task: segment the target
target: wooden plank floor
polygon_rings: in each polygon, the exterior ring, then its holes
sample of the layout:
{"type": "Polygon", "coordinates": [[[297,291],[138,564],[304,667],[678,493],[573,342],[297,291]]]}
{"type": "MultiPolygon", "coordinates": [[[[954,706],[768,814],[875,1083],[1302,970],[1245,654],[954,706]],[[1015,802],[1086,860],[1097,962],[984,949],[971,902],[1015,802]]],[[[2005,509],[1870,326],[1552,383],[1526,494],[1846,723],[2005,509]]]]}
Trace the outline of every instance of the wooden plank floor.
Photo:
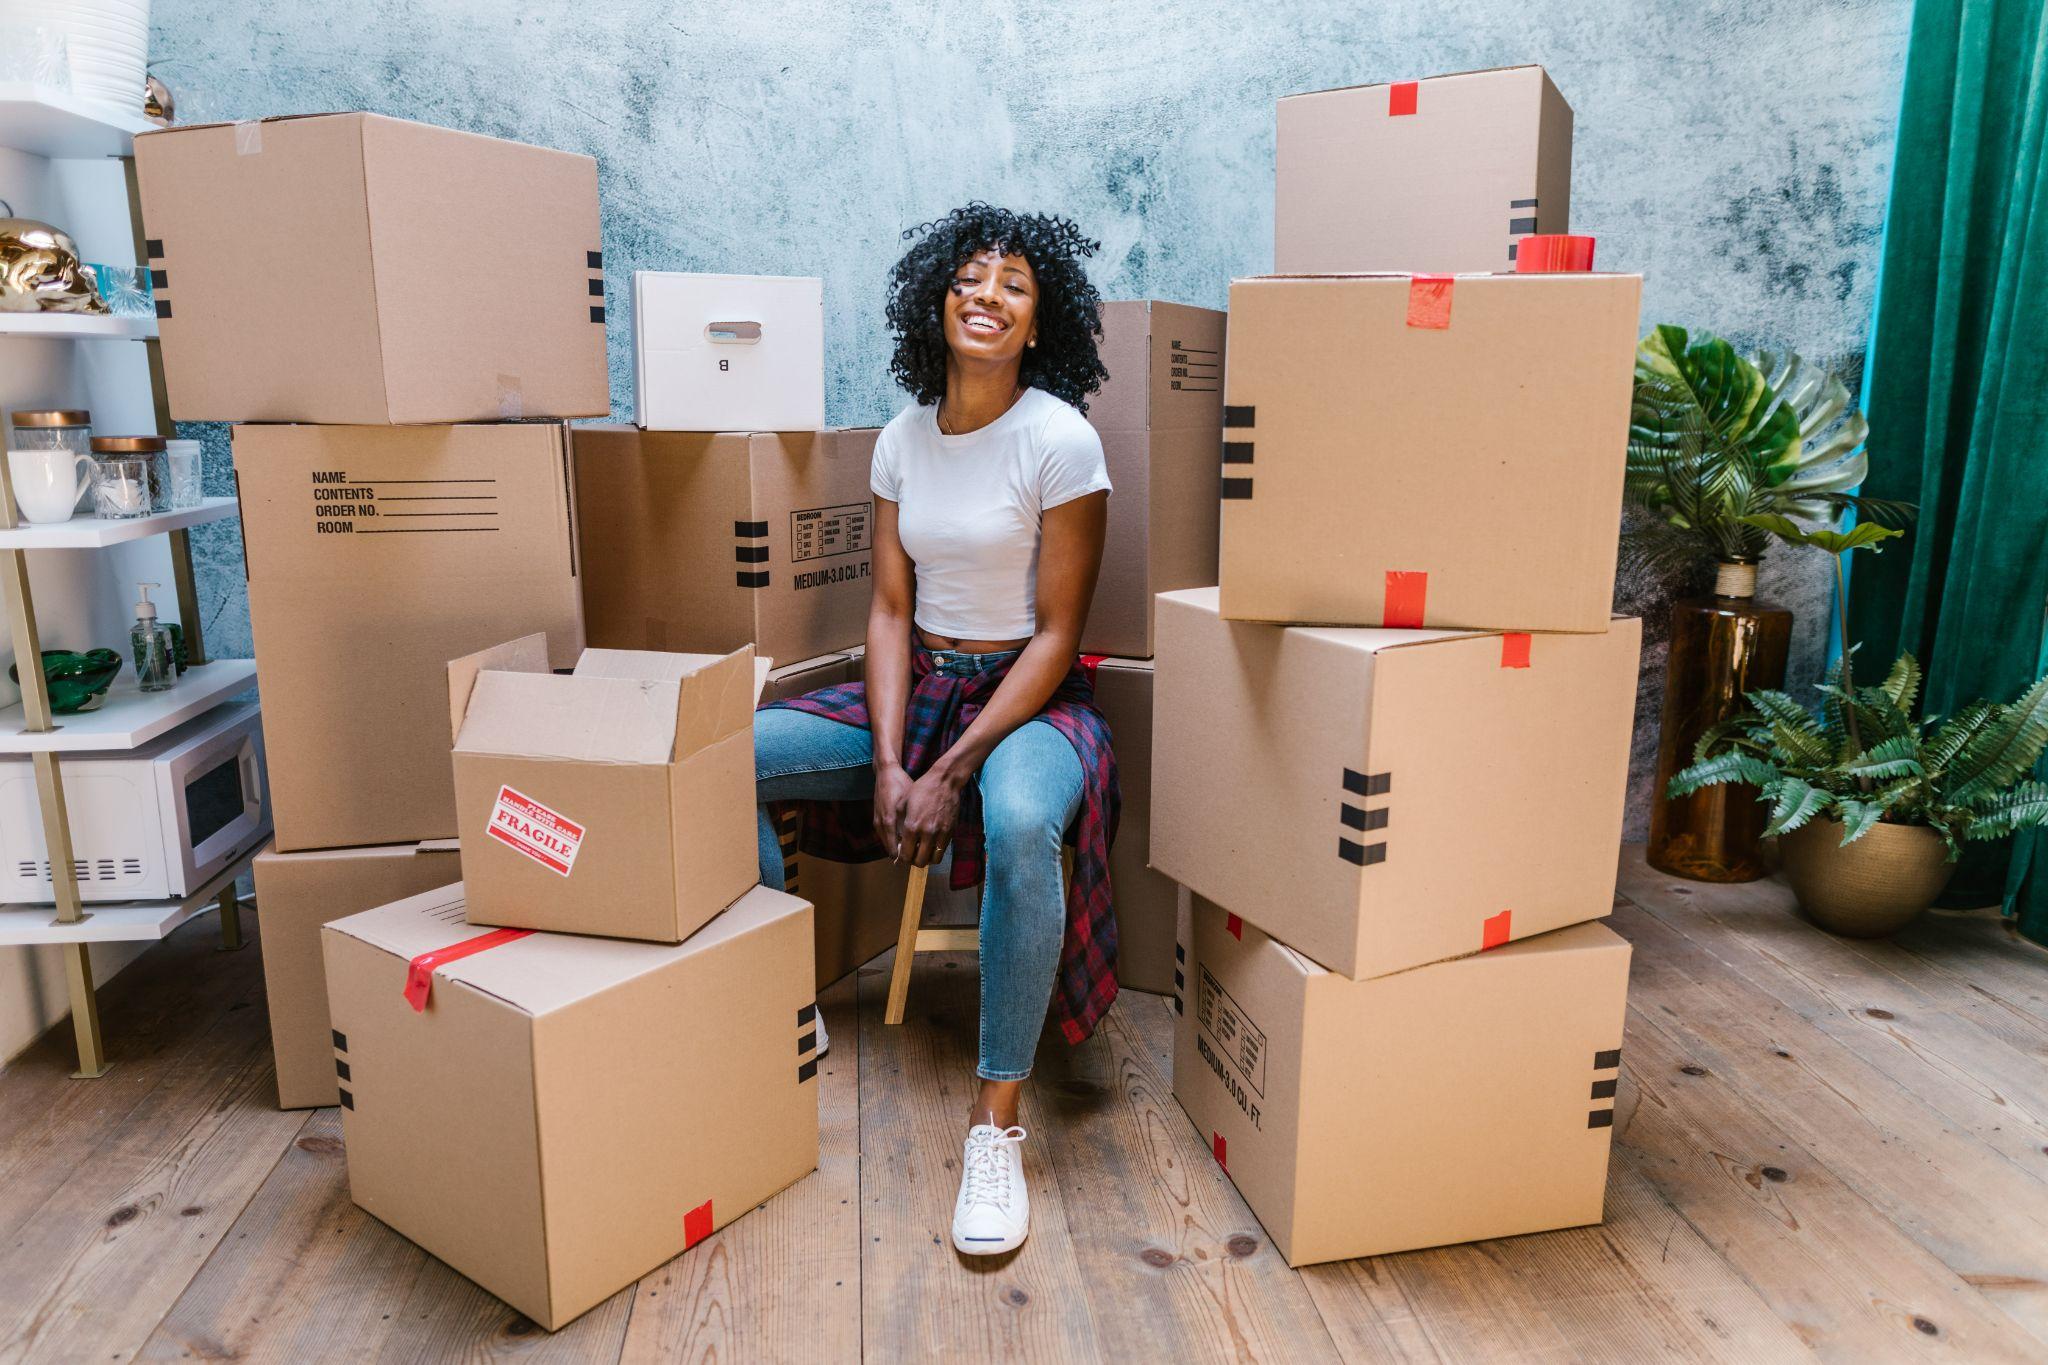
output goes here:
{"type": "Polygon", "coordinates": [[[1047,1048],[1024,1100],[1035,1236],[1019,1254],[970,1264],[945,1240],[974,1040],[974,963],[957,955],[921,962],[905,1027],[881,1025],[882,964],[835,988],[821,1002],[835,1043],[821,1071],[823,1161],[817,1174],[551,1336],[351,1205],[337,1111],[276,1112],[257,952],[216,953],[211,918],[187,926],[108,986],[102,1008],[117,1068],[100,1082],[69,1081],[68,1032],[59,1029],[0,1073],[0,1361],[251,1360],[1043,1360],[2038,1361],[2048,1357],[2048,956],[1986,915],[1931,915],[1895,940],[1863,944],[1822,935],[1796,916],[1781,885],[1709,888],[1662,878],[1625,849],[1613,925],[1637,947],[1604,1226],[1289,1271],[1171,1096],[1169,1002],[1128,993],[1085,1049],[1047,1048]]]}

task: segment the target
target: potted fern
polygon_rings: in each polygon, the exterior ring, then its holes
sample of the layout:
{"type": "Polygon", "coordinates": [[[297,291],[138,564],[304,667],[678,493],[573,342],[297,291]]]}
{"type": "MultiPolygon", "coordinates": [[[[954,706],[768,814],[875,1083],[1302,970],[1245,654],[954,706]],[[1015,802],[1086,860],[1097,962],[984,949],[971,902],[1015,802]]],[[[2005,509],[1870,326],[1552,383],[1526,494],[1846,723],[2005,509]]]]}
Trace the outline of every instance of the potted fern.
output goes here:
{"type": "Polygon", "coordinates": [[[1674,795],[1742,783],[1757,790],[1768,811],[1766,834],[1779,836],[1785,873],[1805,911],[1819,926],[1850,937],[1879,937],[1895,932],[1933,903],[1947,885],[1963,842],[2001,838],[2021,829],[2048,825],[2048,785],[2028,776],[2048,744],[2048,676],[2011,703],[1975,702],[1946,718],[1914,718],[1922,674],[1913,656],[1905,653],[1877,686],[1848,684],[1847,655],[1823,688],[1823,704],[1816,716],[1781,691],[1762,689],[1748,695],[1749,711],[1702,736],[1693,762],[1671,780],[1674,795]]]}
{"type": "MultiPolygon", "coordinates": [[[[1850,532],[1859,548],[1887,535],[1912,509],[1855,495],[1868,467],[1862,447],[1867,428],[1842,382],[1790,353],[1743,356],[1723,338],[1662,324],[1639,343],[1626,484],[1633,517],[1625,545],[1635,563],[1661,576],[1713,567],[1715,583],[1709,596],[1684,598],[1673,605],[1657,781],[1660,794],[1708,730],[1740,712],[1746,692],[1783,686],[1791,635],[1792,613],[1756,599],[1757,567],[1773,541],[1839,534],[1828,529],[1846,509],[1855,508],[1865,521],[1850,532]]],[[[1647,857],[1660,871],[1699,880],[1739,883],[1768,874],[1761,847],[1766,821],[1751,792],[1736,786],[1697,788],[1654,804],[1647,857]]]]}

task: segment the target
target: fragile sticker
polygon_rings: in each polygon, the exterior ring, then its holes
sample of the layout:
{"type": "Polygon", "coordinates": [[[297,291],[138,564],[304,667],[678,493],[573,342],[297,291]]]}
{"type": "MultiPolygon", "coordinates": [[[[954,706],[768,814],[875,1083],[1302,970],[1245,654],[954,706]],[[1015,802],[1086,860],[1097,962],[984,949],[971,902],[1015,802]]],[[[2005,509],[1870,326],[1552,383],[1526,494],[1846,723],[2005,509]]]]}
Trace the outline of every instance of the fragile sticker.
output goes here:
{"type": "Polygon", "coordinates": [[[491,837],[564,877],[569,876],[586,832],[585,828],[509,786],[501,786],[493,807],[487,831],[491,837]]]}

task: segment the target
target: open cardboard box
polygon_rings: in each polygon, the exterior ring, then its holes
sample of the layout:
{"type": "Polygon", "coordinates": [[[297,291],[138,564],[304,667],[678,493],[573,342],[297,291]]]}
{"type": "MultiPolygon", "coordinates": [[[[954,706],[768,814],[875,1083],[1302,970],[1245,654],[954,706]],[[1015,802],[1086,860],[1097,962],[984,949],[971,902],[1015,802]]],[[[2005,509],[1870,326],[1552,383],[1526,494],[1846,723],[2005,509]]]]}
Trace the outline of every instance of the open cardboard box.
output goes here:
{"type": "Polygon", "coordinates": [[[675,943],[683,940],[759,881],[755,833],[753,709],[771,666],[748,646],[723,656],[587,649],[567,677],[549,671],[544,637],[528,636],[449,663],[448,685],[456,794],[470,922],[675,943]]]}

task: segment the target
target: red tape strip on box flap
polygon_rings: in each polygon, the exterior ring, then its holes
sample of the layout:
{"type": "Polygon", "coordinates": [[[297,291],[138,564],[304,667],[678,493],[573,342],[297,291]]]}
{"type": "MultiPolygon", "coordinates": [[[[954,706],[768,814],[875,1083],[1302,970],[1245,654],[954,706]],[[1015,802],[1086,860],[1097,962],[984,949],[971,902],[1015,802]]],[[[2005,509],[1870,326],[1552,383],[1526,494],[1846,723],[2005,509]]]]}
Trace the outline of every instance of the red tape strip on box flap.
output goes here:
{"type": "Polygon", "coordinates": [[[1510,632],[1503,635],[1500,666],[1505,669],[1525,669],[1530,667],[1531,634],[1510,632]]]}
{"type": "Polygon", "coordinates": [[[704,1203],[687,1211],[684,1216],[685,1250],[689,1249],[711,1234],[714,1229],[713,1200],[707,1199],[704,1203]]]}
{"type": "Polygon", "coordinates": [[[1419,83],[1414,81],[1392,83],[1389,87],[1389,117],[1396,116],[1414,115],[1417,111],[1419,92],[1419,83]]]}
{"type": "Polygon", "coordinates": [[[1235,914],[1226,914],[1225,930],[1238,940],[1242,942],[1243,924],[1241,917],[1235,914]]]}
{"type": "Polygon", "coordinates": [[[1501,946],[1509,941],[1512,934],[1511,921],[1512,909],[1505,909],[1497,914],[1486,919],[1482,927],[1482,951],[1491,949],[1501,946]]]}
{"type": "Polygon", "coordinates": [[[1219,1166],[1227,1172],[1227,1146],[1225,1138],[1219,1133],[1212,1132],[1212,1152],[1219,1166]]]}
{"type": "Polygon", "coordinates": [[[1593,236],[1574,234],[1531,234],[1516,240],[1516,273],[1543,273],[1588,272],[1593,269],[1596,240],[1593,236]]]}
{"type": "Polygon", "coordinates": [[[1080,654],[1077,659],[1091,689],[1096,686],[1097,670],[1100,664],[1107,656],[1100,654],[1080,654]]]}
{"type": "Polygon", "coordinates": [[[1453,297],[1454,277],[1447,275],[1419,275],[1411,275],[1406,325],[1411,328],[1443,330],[1450,326],[1453,297]]]}
{"type": "Polygon", "coordinates": [[[1424,623],[1428,574],[1421,571],[1388,571],[1385,576],[1383,600],[1382,625],[1389,628],[1421,628],[1424,623]]]}
{"type": "Polygon", "coordinates": [[[433,972],[437,967],[530,935],[535,931],[526,929],[498,929],[410,959],[403,995],[415,1012],[424,1012],[429,999],[433,972]]]}

